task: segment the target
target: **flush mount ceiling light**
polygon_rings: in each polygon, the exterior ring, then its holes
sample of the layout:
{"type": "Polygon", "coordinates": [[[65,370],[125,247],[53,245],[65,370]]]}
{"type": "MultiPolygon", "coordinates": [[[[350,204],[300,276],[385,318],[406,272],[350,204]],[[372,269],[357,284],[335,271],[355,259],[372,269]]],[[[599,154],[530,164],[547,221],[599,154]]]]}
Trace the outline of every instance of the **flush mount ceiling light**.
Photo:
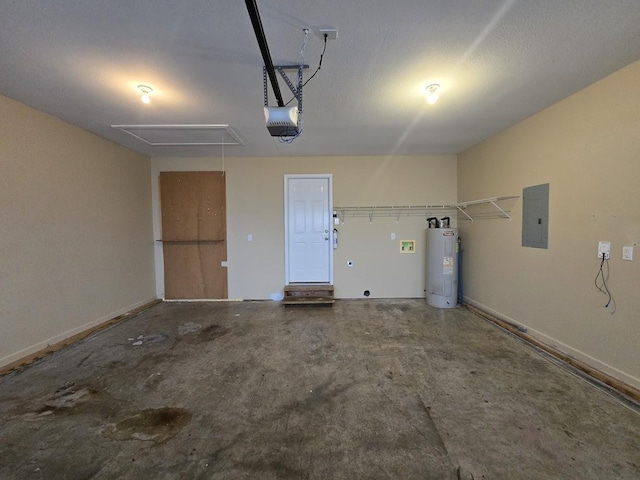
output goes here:
{"type": "Polygon", "coordinates": [[[435,83],[427,86],[426,89],[427,101],[429,104],[433,104],[437,102],[439,95],[438,90],[440,89],[440,85],[435,83]]]}
{"type": "Polygon", "coordinates": [[[140,91],[142,95],[141,100],[143,103],[148,104],[150,103],[150,95],[153,91],[154,90],[150,87],[145,85],[138,85],[137,87],[139,91],[140,91]]]}

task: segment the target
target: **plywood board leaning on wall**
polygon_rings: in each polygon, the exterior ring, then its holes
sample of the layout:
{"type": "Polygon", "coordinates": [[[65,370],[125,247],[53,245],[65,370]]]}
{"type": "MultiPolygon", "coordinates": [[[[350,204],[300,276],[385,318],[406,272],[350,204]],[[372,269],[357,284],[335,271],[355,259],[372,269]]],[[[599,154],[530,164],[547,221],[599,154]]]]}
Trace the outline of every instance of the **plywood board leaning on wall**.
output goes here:
{"type": "Polygon", "coordinates": [[[227,279],[226,268],[221,265],[226,259],[226,209],[225,178],[222,172],[160,172],[160,181],[163,253],[165,269],[165,299],[218,299],[227,297],[227,279]]]}

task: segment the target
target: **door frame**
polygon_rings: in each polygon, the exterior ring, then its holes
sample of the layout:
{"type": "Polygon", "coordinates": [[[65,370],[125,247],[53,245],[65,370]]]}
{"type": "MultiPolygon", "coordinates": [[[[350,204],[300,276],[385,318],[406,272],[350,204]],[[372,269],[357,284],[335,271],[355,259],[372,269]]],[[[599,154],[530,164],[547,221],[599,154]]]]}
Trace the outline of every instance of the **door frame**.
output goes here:
{"type": "Polygon", "coordinates": [[[328,179],[328,193],[327,215],[329,223],[329,283],[333,286],[334,278],[334,254],[333,243],[334,239],[332,215],[333,209],[333,197],[332,174],[286,174],[284,177],[284,235],[285,257],[285,285],[290,285],[289,270],[289,193],[289,180],[304,179],[328,179]]]}

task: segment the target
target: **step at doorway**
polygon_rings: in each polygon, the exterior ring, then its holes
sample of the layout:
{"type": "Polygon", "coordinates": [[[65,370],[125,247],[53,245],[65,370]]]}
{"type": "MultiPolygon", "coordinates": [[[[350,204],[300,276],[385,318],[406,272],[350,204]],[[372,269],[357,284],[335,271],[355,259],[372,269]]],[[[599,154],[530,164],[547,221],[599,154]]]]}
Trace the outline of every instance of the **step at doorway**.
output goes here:
{"type": "Polygon", "coordinates": [[[330,284],[293,284],[287,285],[284,289],[284,296],[282,303],[285,307],[292,306],[331,306],[335,303],[334,292],[334,286],[330,284]]]}

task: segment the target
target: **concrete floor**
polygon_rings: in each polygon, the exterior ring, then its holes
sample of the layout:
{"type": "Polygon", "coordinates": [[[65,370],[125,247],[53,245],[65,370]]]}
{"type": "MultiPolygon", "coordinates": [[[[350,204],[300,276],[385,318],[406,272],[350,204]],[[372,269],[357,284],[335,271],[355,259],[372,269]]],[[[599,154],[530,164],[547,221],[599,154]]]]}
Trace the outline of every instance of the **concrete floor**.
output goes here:
{"type": "Polygon", "coordinates": [[[135,317],[0,380],[0,479],[385,479],[640,479],[640,414],[635,409],[556,364],[523,343],[462,308],[439,310],[427,306],[423,300],[370,300],[338,301],[333,308],[284,308],[273,302],[207,303],[162,303],[135,317]]]}

